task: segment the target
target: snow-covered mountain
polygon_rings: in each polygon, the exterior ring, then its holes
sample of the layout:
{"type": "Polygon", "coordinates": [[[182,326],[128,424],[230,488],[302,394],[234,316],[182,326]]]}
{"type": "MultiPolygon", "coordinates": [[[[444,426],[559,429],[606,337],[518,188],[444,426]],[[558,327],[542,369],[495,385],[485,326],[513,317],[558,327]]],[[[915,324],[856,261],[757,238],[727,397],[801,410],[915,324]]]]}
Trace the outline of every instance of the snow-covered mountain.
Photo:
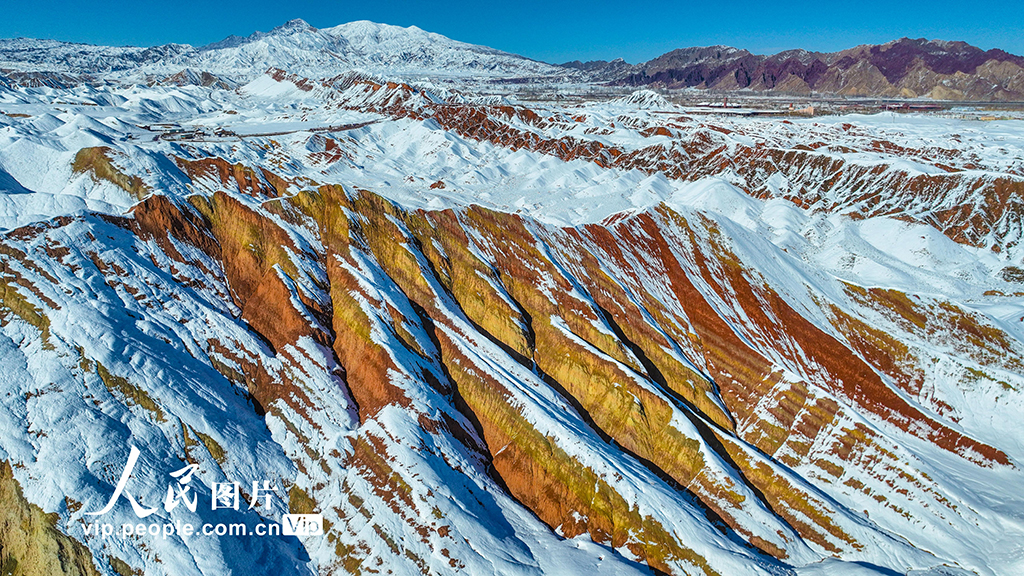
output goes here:
{"type": "Polygon", "coordinates": [[[16,39],[0,41],[0,69],[37,72],[45,71],[106,77],[138,81],[150,77],[166,77],[187,68],[220,76],[232,82],[246,82],[260,75],[269,67],[281,68],[313,78],[331,77],[353,70],[397,76],[457,78],[560,78],[573,76],[573,71],[489,48],[456,41],[413,27],[406,28],[364,21],[352,22],[331,28],[317,29],[301,20],[293,20],[268,32],[257,32],[247,37],[232,36],[222,41],[202,47],[174,44],[145,48],[96,46],[47,40],[16,39]]]}

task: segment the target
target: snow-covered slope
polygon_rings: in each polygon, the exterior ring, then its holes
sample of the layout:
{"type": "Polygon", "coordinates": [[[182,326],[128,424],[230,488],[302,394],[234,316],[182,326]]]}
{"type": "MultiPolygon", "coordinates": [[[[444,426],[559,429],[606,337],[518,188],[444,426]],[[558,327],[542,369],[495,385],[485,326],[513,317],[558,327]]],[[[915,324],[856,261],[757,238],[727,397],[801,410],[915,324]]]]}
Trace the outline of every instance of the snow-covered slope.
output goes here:
{"type": "Polygon", "coordinates": [[[148,48],[95,46],[47,40],[22,39],[0,40],[0,68],[24,71],[50,71],[141,82],[150,77],[161,78],[191,69],[225,77],[234,82],[247,82],[273,66],[314,78],[330,77],[354,70],[391,76],[506,79],[519,77],[540,78],[574,77],[575,72],[490,48],[460,42],[414,27],[405,28],[366,21],[352,22],[331,28],[317,29],[297,18],[265,33],[257,32],[247,37],[232,36],[220,42],[197,48],[188,45],[172,44],[148,48]]]}
{"type": "MultiPolygon", "coordinates": [[[[56,531],[11,531],[4,540],[31,550],[36,533],[70,535],[99,573],[192,574],[470,573],[475,574],[816,574],[1011,575],[1024,569],[1024,434],[1007,424],[1024,416],[1024,254],[1020,246],[1024,125],[1019,122],[980,123],[921,116],[790,121],[689,116],[650,91],[603,104],[512,106],[357,74],[312,79],[277,68],[232,91],[194,85],[0,89],[0,359],[0,454],[26,499],[56,531]],[[326,534],[297,537],[216,536],[131,537],[87,532],[88,515],[109,500],[133,445],[144,455],[128,489],[162,523],[276,524],[285,512],[323,514],[326,534]],[[217,482],[270,482],[278,488],[268,510],[161,509],[169,477],[189,461],[199,466],[192,486],[206,504],[217,482]]],[[[315,32],[293,23],[289,43],[346,38],[345,54],[422,36],[424,54],[441,39],[359,23],[315,32]]],[[[240,61],[279,43],[271,32],[197,51],[240,61]]],[[[117,525],[138,520],[124,499],[106,517],[117,525]]]]}

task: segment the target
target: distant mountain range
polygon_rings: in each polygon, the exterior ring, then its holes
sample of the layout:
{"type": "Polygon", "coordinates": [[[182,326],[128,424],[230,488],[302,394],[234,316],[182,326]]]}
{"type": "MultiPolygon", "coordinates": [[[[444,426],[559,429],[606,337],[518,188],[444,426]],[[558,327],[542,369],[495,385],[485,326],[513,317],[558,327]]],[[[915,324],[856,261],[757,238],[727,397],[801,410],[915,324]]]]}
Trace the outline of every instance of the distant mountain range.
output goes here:
{"type": "Polygon", "coordinates": [[[360,21],[320,30],[301,20],[293,20],[268,32],[257,32],[246,37],[232,36],[201,48],[176,43],[152,47],[107,47],[48,40],[22,39],[0,40],[0,84],[64,86],[84,81],[111,80],[149,83],[218,85],[231,88],[251,80],[272,66],[313,78],[331,77],[353,70],[388,76],[458,82],[468,78],[506,82],[609,83],[613,85],[703,89],[809,95],[813,93],[852,96],[984,101],[1024,101],[1024,58],[997,49],[985,51],[962,42],[903,38],[883,45],[864,45],[834,53],[791,50],[772,55],[757,55],[745,50],[724,46],[681,48],[634,66],[620,59],[552,65],[491,48],[460,42],[413,27],[406,28],[360,21]]]}
{"type": "Polygon", "coordinates": [[[863,45],[837,52],[825,53],[791,50],[768,56],[726,46],[716,46],[678,49],[632,67],[621,60],[606,62],[571,62],[563,65],[586,72],[593,78],[624,85],[735,90],[797,94],[817,93],[838,95],[988,101],[1024,100],[1024,58],[996,49],[986,51],[962,42],[904,38],[881,45],[863,45]]]}

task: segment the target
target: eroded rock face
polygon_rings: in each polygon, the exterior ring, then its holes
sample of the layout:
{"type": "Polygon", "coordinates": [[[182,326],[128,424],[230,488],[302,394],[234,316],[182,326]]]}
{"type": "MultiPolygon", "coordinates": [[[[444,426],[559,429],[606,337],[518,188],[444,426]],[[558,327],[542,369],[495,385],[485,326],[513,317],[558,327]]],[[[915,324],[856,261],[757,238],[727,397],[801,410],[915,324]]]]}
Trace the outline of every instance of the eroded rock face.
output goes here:
{"type": "MultiPolygon", "coordinates": [[[[631,553],[659,571],[721,573],[723,568],[673,535],[673,528],[649,513],[592,459],[595,448],[578,452],[521,398],[523,381],[544,389],[603,449],[633,461],[695,517],[739,536],[754,550],[782,560],[807,557],[808,545],[842,555],[878,545],[856,525],[854,512],[825,498],[813,484],[780,468],[776,456],[791,467],[816,466],[825,473],[868,481],[874,471],[811,455],[806,448],[837,437],[837,451],[885,454],[885,440],[867,430],[844,432],[850,409],[870,415],[964,457],[966,466],[1013,467],[1004,452],[952,430],[908,405],[860,357],[863,340],[853,347],[809,323],[763,281],[750,276],[710,220],[664,208],[602,226],[563,230],[480,208],[438,212],[408,212],[369,192],[324,186],[294,199],[279,200],[272,211],[253,211],[221,192],[176,206],[159,196],[137,206],[129,230],[175,248],[174,260],[184,260],[184,246],[210,257],[230,296],[226,302],[280,361],[297,369],[274,373],[234,352],[230,343],[216,344],[260,407],[288,406],[289,429],[316,431],[321,406],[305,389],[303,371],[321,369],[353,399],[363,430],[395,411],[477,459],[498,486],[567,538],[582,534],[631,553]],[[319,238],[319,247],[309,252],[295,245],[285,230],[291,213],[319,238]],[[304,340],[326,355],[317,369],[301,351],[304,340]],[[777,393],[785,371],[789,392],[777,393]],[[424,393],[439,415],[421,405],[424,393]]],[[[387,444],[410,440],[368,433],[351,456],[341,458],[306,450],[301,467],[356,470],[413,530],[431,530],[408,512],[417,507],[401,474],[390,469],[387,444]]],[[[338,505],[338,495],[316,485],[306,489],[319,508],[338,505]]],[[[841,327],[858,334],[858,322],[845,316],[841,327]]],[[[100,269],[113,279],[124,275],[113,266],[100,269]]]]}
{"type": "MultiPolygon", "coordinates": [[[[623,112],[595,121],[595,112],[437,102],[415,87],[358,78],[313,83],[274,70],[273,82],[293,83],[331,112],[370,114],[329,133],[166,146],[147,173],[133,174],[127,153],[88,147],[70,177],[139,198],[125,214],[76,213],[11,230],[0,237],[0,351],[11,363],[3,448],[15,464],[10,478],[52,488],[25,492],[29,501],[54,514],[50,533],[99,567],[167,574],[205,558],[251,573],[556,573],[568,566],[598,573],[783,574],[831,556],[903,571],[984,554],[993,504],[963,491],[958,480],[997,485],[1020,478],[1019,448],[979,417],[970,402],[993,399],[1018,407],[1024,346],[1015,330],[977,307],[980,300],[860,283],[815,269],[796,243],[778,242],[749,215],[768,204],[794,219],[820,213],[847,227],[893,215],[951,246],[1015,254],[1019,228],[1019,163],[994,176],[993,161],[952,146],[909,146],[843,124],[832,128],[704,124],[676,115],[623,112]],[[173,540],[112,550],[80,531],[84,513],[109,496],[112,462],[133,442],[143,444],[154,467],[198,463],[203,481],[275,479],[284,496],[274,512],[321,513],[326,520],[322,539],[267,539],[240,547],[173,540]],[[476,203],[413,207],[385,195],[391,176],[348,182],[394,157],[436,160],[435,150],[461,147],[505,170],[526,158],[586,170],[647,175],[661,187],[712,176],[721,188],[691,189],[576,225],[476,203]],[[393,122],[399,139],[421,138],[423,148],[399,154],[373,131],[393,122]],[[118,439],[114,448],[77,441],[92,436],[118,439]],[[930,162],[928,171],[900,164],[907,159],[930,162]],[[869,150],[885,158],[872,164],[857,156],[869,150]]],[[[454,195],[471,181],[444,167],[419,178],[424,194],[454,195]]],[[[161,497],[162,485],[140,483],[139,498],[161,497]]]]}
{"type": "MultiPolygon", "coordinates": [[[[634,139],[627,145],[608,144],[606,139],[580,136],[573,126],[588,118],[555,111],[543,116],[525,107],[436,104],[424,99],[422,92],[406,84],[381,85],[370,80],[347,78],[342,81],[324,81],[319,88],[333,106],[356,110],[370,110],[398,119],[430,120],[463,137],[513,150],[530,150],[569,161],[583,160],[607,169],[634,170],[675,180],[691,181],[723,175],[753,197],[764,199],[781,197],[806,210],[845,214],[858,218],[890,216],[933,226],[958,243],[1001,251],[1019,245],[1024,224],[1021,195],[1024,185],[1024,165],[994,168],[981,156],[982,150],[959,147],[960,135],[952,135],[958,146],[926,141],[910,146],[872,136],[847,123],[792,147],[785,137],[766,137],[755,129],[730,127],[720,120],[694,125],[691,118],[658,114],[643,119],[620,116],[617,122],[644,138],[639,144],[634,139]],[[927,165],[928,171],[906,166],[903,160],[927,165]],[[863,156],[890,155],[879,161],[865,161],[863,156]]],[[[333,141],[325,143],[323,152],[328,164],[342,160],[333,141]]],[[[603,135],[615,132],[599,125],[586,129],[587,134],[603,135]]],[[[299,77],[282,81],[306,83],[299,77]]]]}
{"type": "Polygon", "coordinates": [[[0,519],[0,565],[6,574],[16,574],[28,576],[41,575],[93,576],[98,574],[92,555],[86,547],[57,529],[57,518],[53,514],[48,514],[25,499],[20,485],[14,477],[9,463],[5,462],[0,466],[0,501],[4,507],[0,519]]]}

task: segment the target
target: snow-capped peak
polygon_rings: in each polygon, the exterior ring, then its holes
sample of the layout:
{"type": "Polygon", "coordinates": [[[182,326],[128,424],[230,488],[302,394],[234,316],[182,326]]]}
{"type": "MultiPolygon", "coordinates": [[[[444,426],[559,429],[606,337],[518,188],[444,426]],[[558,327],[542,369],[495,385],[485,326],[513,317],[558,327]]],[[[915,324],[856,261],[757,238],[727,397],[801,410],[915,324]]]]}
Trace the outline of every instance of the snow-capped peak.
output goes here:
{"type": "MultiPolygon", "coordinates": [[[[465,56],[487,54],[503,61],[500,65],[507,65],[513,62],[520,64],[528,63],[529,67],[534,68],[537,63],[520,56],[483,46],[458,41],[436,33],[426,31],[416,26],[402,27],[363,20],[352,22],[321,30],[325,34],[344,39],[352,50],[367,55],[372,61],[395,62],[395,56],[400,56],[404,60],[428,61],[446,58],[460,53],[465,56]]],[[[545,73],[558,73],[553,66],[545,73]]],[[[451,62],[458,67],[458,58],[451,62]]]]}
{"type": "Polygon", "coordinates": [[[366,20],[358,20],[322,30],[330,34],[345,37],[352,41],[360,40],[371,42],[381,42],[389,40],[405,38],[427,38],[432,36],[438,39],[450,40],[443,36],[429,33],[416,26],[404,27],[374,22],[366,20]]]}
{"type": "Polygon", "coordinates": [[[279,34],[284,33],[291,33],[311,30],[315,31],[316,29],[301,18],[295,18],[271,30],[270,34],[277,33],[279,34]]]}
{"type": "Polygon", "coordinates": [[[286,36],[299,33],[316,32],[316,28],[301,19],[293,19],[266,32],[257,31],[245,37],[235,35],[231,35],[223,40],[200,47],[198,51],[208,51],[229,48],[234,48],[239,46],[256,42],[265,38],[279,36],[286,36]]]}
{"type": "Polygon", "coordinates": [[[166,77],[187,68],[203,71],[241,84],[252,80],[269,67],[282,68],[313,78],[333,77],[354,70],[391,75],[457,77],[498,75],[520,77],[565,76],[564,69],[486,47],[464,43],[412,26],[407,28],[367,21],[358,21],[320,30],[301,19],[293,19],[267,32],[258,31],[246,36],[230,36],[220,41],[197,48],[185,45],[168,45],[149,48],[118,48],[33,40],[0,41],[0,66],[17,70],[48,70],[78,74],[117,73],[118,78],[136,81],[148,76],[166,77]]]}
{"type": "Polygon", "coordinates": [[[659,94],[649,89],[636,90],[628,96],[616,100],[616,102],[631,107],[642,109],[667,109],[672,107],[672,104],[659,94]]]}

